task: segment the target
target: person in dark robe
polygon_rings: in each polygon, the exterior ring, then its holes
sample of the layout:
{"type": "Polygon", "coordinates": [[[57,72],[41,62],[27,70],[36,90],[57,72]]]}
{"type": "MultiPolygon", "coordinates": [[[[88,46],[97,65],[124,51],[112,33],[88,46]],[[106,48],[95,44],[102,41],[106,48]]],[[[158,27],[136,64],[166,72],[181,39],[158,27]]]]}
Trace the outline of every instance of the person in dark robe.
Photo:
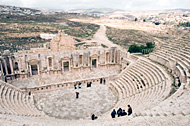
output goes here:
{"type": "Polygon", "coordinates": [[[105,85],[106,81],[104,78],[104,83],[105,85]]]}
{"type": "Polygon", "coordinates": [[[126,110],[123,110],[121,116],[124,116],[128,114],[124,111],[126,110]]]}
{"type": "Polygon", "coordinates": [[[77,89],[77,85],[75,83],[74,88],[75,89],[77,89]]]}
{"type": "Polygon", "coordinates": [[[95,116],[95,114],[92,114],[91,119],[94,120],[98,118],[99,117],[95,116]]]}
{"type": "Polygon", "coordinates": [[[102,84],[102,77],[100,80],[100,84],[102,84]]]}
{"type": "Polygon", "coordinates": [[[114,118],[115,118],[116,112],[114,108],[113,111],[111,113],[111,117],[114,118]]]}
{"type": "Polygon", "coordinates": [[[117,111],[117,113],[118,117],[122,115],[122,109],[120,107],[117,111]]]}
{"type": "Polygon", "coordinates": [[[130,105],[128,105],[128,116],[132,114],[132,109],[130,105]]]}
{"type": "Polygon", "coordinates": [[[78,100],[79,96],[79,92],[76,92],[76,97],[78,100]]]}

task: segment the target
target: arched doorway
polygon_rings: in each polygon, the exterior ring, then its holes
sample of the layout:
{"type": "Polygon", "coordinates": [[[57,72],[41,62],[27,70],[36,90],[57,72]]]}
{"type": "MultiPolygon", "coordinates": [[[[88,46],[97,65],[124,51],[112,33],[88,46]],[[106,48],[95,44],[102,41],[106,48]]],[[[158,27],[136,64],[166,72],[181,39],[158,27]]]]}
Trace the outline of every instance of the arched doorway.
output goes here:
{"type": "Polygon", "coordinates": [[[92,68],[96,68],[97,67],[97,63],[96,59],[92,59],[92,68]]]}
{"type": "Polygon", "coordinates": [[[62,71],[65,72],[70,71],[70,58],[69,57],[65,57],[63,58],[62,59],[62,71]]]}
{"type": "Polygon", "coordinates": [[[64,72],[69,71],[69,61],[65,61],[67,62],[63,62],[64,72]]]}
{"type": "Polygon", "coordinates": [[[35,60],[31,60],[30,59],[29,64],[31,75],[38,75],[39,74],[39,70],[37,69],[39,69],[38,60],[34,59],[35,60]]]}
{"type": "Polygon", "coordinates": [[[36,63],[35,65],[31,65],[32,76],[33,75],[37,75],[38,73],[38,69],[36,63]]]}
{"type": "Polygon", "coordinates": [[[95,54],[91,56],[91,68],[97,68],[98,66],[98,56],[99,55],[95,54]]]}
{"type": "Polygon", "coordinates": [[[18,62],[15,62],[14,69],[15,70],[19,70],[18,66],[18,62]]]}

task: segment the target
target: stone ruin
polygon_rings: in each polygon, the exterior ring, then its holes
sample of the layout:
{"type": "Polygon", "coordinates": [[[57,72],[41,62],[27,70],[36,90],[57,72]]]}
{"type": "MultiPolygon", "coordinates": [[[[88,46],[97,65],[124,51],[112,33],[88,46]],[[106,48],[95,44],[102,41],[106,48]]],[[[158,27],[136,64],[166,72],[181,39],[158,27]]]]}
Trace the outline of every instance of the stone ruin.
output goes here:
{"type": "MultiPolygon", "coordinates": [[[[74,41],[71,37],[60,33],[54,38],[50,44],[50,49],[45,47],[11,54],[7,51],[0,57],[0,70],[1,74],[0,93],[0,124],[5,125],[85,125],[89,126],[94,125],[141,125],[145,126],[150,125],[189,125],[190,119],[190,113],[189,109],[190,105],[189,95],[190,79],[190,56],[189,42],[183,42],[177,41],[165,44],[163,43],[152,53],[146,56],[136,55],[127,53],[114,47],[108,48],[90,48],[86,50],[75,50],[74,41]],[[59,100],[60,96],[64,102],[67,98],[72,101],[74,96],[66,92],[73,92],[77,91],[91,92],[98,91],[93,95],[87,96],[91,93],[81,94],[83,97],[87,97],[92,101],[93,97],[97,96],[108,100],[95,99],[90,107],[94,105],[98,109],[102,109],[101,107],[108,105],[106,111],[98,112],[98,119],[92,122],[89,116],[82,119],[74,120],[67,118],[67,121],[60,118],[67,116],[66,113],[70,116],[76,115],[77,119],[80,116],[77,111],[71,113],[68,111],[71,103],[63,105],[59,100]],[[133,114],[130,116],[120,117],[113,120],[110,115],[112,109],[116,109],[121,108],[127,110],[128,103],[133,107],[133,114]],[[105,90],[111,91],[116,99],[107,98],[104,94],[111,94],[105,90]],[[54,113],[48,108],[59,108],[54,113]],[[85,88],[91,81],[92,83],[92,88],[85,88]],[[74,89],[75,86],[82,86],[82,89],[74,89]],[[45,104],[50,105],[50,107],[43,108],[45,104]],[[108,102],[113,100],[113,105],[108,102]],[[41,93],[44,97],[38,97],[41,93]],[[65,114],[61,115],[58,110],[65,114]],[[106,80],[103,85],[102,80],[106,80]],[[104,86],[108,88],[103,90],[104,86]],[[51,103],[56,101],[60,103],[51,103]],[[102,104],[98,105],[99,101],[102,104]],[[55,97],[57,99],[51,99],[55,97]]],[[[84,107],[82,110],[90,103],[84,99],[79,105],[84,107]]],[[[73,102],[81,102],[76,100],[73,102]]],[[[84,115],[86,113],[82,111],[84,115]]]]}

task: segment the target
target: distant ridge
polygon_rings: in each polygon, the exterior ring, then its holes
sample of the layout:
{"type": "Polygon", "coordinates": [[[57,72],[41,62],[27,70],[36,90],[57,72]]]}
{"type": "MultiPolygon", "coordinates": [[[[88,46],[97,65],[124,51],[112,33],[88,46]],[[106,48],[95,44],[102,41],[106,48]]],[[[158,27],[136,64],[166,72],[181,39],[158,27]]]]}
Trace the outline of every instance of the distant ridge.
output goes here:
{"type": "Polygon", "coordinates": [[[40,9],[37,9],[26,7],[13,6],[9,5],[0,5],[0,8],[10,7],[11,8],[17,8],[29,10],[33,12],[40,12],[40,9]]]}
{"type": "Polygon", "coordinates": [[[77,9],[69,10],[69,12],[73,12],[77,13],[78,11],[78,13],[91,14],[108,14],[113,13],[117,11],[120,11],[125,12],[125,10],[118,9],[106,8],[92,8],[90,9],[77,9]]]}
{"type": "Polygon", "coordinates": [[[178,8],[176,9],[166,9],[166,11],[181,11],[185,12],[186,11],[190,11],[190,9],[186,9],[178,8]]]}

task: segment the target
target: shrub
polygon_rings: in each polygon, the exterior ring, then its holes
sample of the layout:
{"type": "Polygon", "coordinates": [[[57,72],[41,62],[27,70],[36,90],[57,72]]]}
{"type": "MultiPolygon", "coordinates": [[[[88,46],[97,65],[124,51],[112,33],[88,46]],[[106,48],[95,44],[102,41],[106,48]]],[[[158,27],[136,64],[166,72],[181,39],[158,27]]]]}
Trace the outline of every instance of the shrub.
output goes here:
{"type": "Polygon", "coordinates": [[[135,44],[130,45],[129,50],[128,48],[128,52],[133,53],[139,53],[148,54],[153,51],[153,50],[155,46],[155,44],[151,42],[148,42],[147,41],[146,46],[142,45],[139,46],[135,44]]]}

